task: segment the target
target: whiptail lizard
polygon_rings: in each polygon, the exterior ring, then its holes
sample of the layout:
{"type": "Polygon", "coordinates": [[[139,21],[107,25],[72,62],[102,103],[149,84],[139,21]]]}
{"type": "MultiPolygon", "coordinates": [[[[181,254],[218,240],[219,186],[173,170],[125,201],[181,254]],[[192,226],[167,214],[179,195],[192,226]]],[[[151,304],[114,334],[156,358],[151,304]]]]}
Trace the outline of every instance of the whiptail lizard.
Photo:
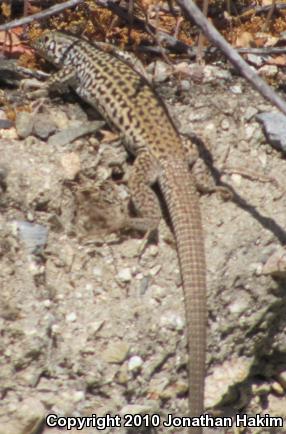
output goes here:
{"type": "MultiPolygon", "coordinates": [[[[196,189],[189,170],[181,140],[164,104],[144,78],[120,58],[97,47],[84,40],[58,32],[47,32],[32,42],[32,46],[44,57],[59,69],[46,83],[46,90],[61,89],[71,86],[81,98],[98,110],[105,119],[119,130],[123,137],[127,148],[136,157],[129,183],[132,199],[140,217],[136,218],[136,226],[146,231],[157,228],[161,215],[159,201],[150,186],[157,180],[167,205],[175,235],[184,290],[189,354],[189,409],[191,417],[198,416],[204,412],[204,389],[206,333],[206,272],[204,246],[200,210],[196,189]]],[[[190,433],[202,434],[202,428],[191,428],[190,433]]]]}

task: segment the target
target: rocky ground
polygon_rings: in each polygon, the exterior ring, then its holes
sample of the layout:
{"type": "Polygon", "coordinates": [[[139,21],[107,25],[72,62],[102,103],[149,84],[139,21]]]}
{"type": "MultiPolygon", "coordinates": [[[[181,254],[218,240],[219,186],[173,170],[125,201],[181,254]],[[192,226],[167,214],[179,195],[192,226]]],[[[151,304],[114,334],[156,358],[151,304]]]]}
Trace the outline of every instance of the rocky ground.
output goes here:
{"type": "MultiPolygon", "coordinates": [[[[18,113],[16,123],[0,131],[0,280],[1,294],[0,329],[1,333],[0,356],[1,369],[0,434],[43,434],[60,432],[45,425],[45,415],[71,416],[112,415],[139,414],[159,414],[162,421],[169,414],[176,416],[187,415],[187,386],[184,302],[176,252],[164,219],[160,227],[158,241],[147,246],[141,256],[142,236],[113,230],[124,221],[129,198],[126,182],[132,163],[120,144],[120,139],[105,126],[89,121],[86,109],[73,99],[57,97],[30,105],[30,112],[18,113]],[[74,139],[78,134],[94,131],[74,139]]],[[[286,224],[285,201],[286,167],[283,155],[268,144],[256,114],[275,110],[241,79],[234,76],[226,69],[209,68],[201,83],[170,78],[157,86],[182,134],[194,134],[198,139],[199,157],[193,169],[202,182],[229,186],[231,198],[220,192],[200,196],[205,234],[208,288],[208,350],[205,407],[208,413],[233,417],[236,413],[267,414],[284,418],[284,429],[250,428],[246,432],[253,433],[286,432],[286,330],[285,259],[286,224]]],[[[182,428],[163,428],[162,423],[158,430],[118,428],[106,428],[105,433],[149,432],[167,433],[187,432],[182,428]]],[[[6,95],[17,97],[19,90],[6,89],[6,95]]],[[[96,429],[83,429],[82,433],[94,433],[96,429]]],[[[5,119],[5,111],[0,111],[0,119],[5,119]]]]}

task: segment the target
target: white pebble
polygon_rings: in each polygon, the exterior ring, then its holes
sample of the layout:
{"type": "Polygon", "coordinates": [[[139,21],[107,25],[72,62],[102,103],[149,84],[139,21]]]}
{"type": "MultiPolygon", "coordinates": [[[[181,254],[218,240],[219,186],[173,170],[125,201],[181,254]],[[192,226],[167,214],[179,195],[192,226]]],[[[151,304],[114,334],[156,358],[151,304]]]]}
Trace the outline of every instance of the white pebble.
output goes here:
{"type": "Polygon", "coordinates": [[[85,396],[84,392],[82,391],[76,391],[75,393],[74,391],[73,397],[73,401],[75,402],[79,402],[83,400],[84,400],[85,396]]]}
{"type": "Polygon", "coordinates": [[[158,246],[154,245],[151,245],[148,249],[148,253],[149,255],[154,257],[158,255],[159,250],[158,246]]]}
{"type": "Polygon", "coordinates": [[[134,356],[130,358],[128,362],[128,367],[129,371],[135,371],[141,368],[143,364],[143,361],[141,357],[137,356],[134,356]]]}
{"type": "Polygon", "coordinates": [[[160,321],[163,327],[166,327],[172,330],[176,330],[181,331],[184,329],[185,325],[184,321],[181,316],[178,315],[173,313],[170,313],[162,316],[160,321]]]}
{"type": "Polygon", "coordinates": [[[101,268],[96,266],[96,267],[93,268],[93,275],[96,277],[101,277],[103,273],[102,274],[102,270],[101,268]]]}
{"type": "Polygon", "coordinates": [[[68,322],[72,322],[76,321],[77,317],[75,313],[73,312],[72,312],[67,315],[66,316],[66,321],[68,322]]]}
{"type": "Polygon", "coordinates": [[[50,307],[52,303],[51,304],[51,300],[47,299],[43,301],[43,303],[44,307],[49,308],[50,307]]]}
{"type": "Polygon", "coordinates": [[[155,266],[150,270],[150,275],[153,276],[157,275],[159,272],[161,268],[161,265],[160,264],[155,266]]]}
{"type": "Polygon", "coordinates": [[[118,279],[122,282],[124,282],[126,283],[131,281],[132,276],[131,272],[129,268],[124,268],[120,270],[117,275],[118,279]]]}
{"type": "Polygon", "coordinates": [[[222,129],[227,130],[229,129],[230,125],[229,120],[227,119],[223,119],[221,123],[221,125],[222,129]]]}
{"type": "Polygon", "coordinates": [[[230,90],[233,94],[240,94],[242,93],[242,89],[241,86],[237,85],[233,86],[232,87],[231,85],[230,90]]]}

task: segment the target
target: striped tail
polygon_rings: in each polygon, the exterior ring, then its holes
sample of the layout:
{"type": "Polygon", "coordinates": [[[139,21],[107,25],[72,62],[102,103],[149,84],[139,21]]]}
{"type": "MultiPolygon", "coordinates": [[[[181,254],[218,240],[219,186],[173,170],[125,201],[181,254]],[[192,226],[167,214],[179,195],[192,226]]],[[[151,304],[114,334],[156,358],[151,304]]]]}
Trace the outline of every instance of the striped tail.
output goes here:
{"type": "MultiPolygon", "coordinates": [[[[204,411],[204,392],[206,345],[206,316],[207,312],[206,301],[206,270],[204,244],[200,208],[195,186],[185,160],[174,157],[160,162],[163,169],[159,179],[161,189],[168,208],[176,239],[182,280],[184,289],[186,316],[189,357],[189,408],[191,417],[200,416],[204,411]]],[[[189,430],[193,434],[202,434],[202,428],[193,428],[189,430]]]]}

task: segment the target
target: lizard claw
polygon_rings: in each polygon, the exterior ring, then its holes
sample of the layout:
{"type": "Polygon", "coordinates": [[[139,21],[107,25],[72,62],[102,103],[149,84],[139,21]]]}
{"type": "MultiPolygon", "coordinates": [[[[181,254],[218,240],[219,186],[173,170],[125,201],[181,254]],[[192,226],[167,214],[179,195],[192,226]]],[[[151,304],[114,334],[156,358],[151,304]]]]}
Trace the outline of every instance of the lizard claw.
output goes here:
{"type": "Polygon", "coordinates": [[[30,92],[29,92],[26,94],[28,99],[32,100],[42,98],[46,98],[48,95],[48,90],[43,88],[44,89],[38,89],[34,91],[30,92]]]}
{"type": "Polygon", "coordinates": [[[20,86],[20,92],[21,90],[25,94],[28,99],[37,99],[42,97],[46,97],[48,94],[48,90],[45,83],[39,81],[35,79],[25,79],[21,81],[20,86]],[[37,89],[35,90],[30,91],[32,90],[31,89],[37,89]]]}

